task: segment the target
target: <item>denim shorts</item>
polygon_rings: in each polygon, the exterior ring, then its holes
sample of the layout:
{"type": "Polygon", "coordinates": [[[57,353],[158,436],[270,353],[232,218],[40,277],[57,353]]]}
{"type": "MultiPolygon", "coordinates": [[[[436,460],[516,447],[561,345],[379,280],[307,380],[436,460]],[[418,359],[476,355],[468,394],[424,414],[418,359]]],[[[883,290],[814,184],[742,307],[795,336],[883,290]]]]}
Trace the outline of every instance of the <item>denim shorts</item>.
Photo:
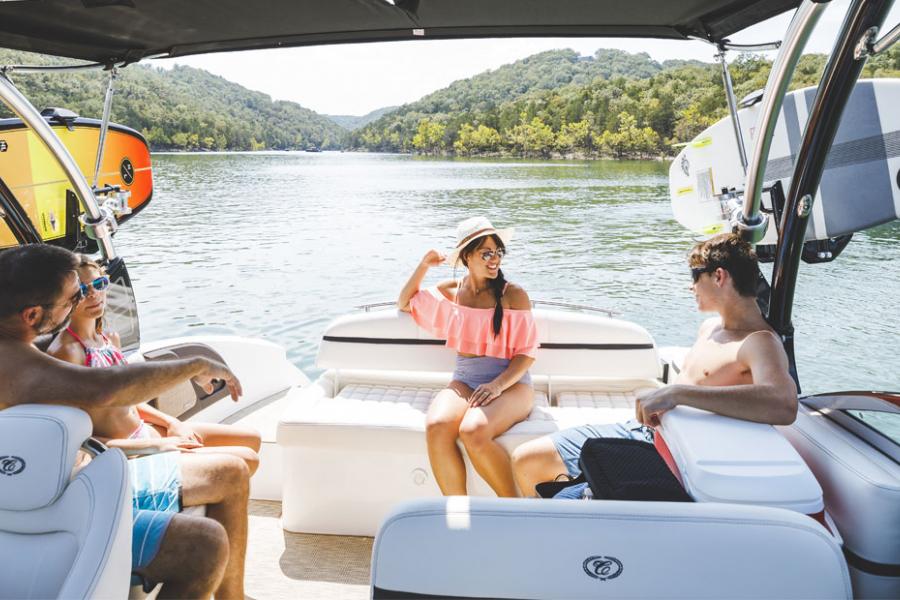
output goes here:
{"type": "MultiPolygon", "coordinates": [[[[474,357],[465,357],[457,354],[456,361],[456,368],[451,379],[464,383],[473,390],[480,385],[491,382],[508,368],[510,360],[488,356],[474,357]]],[[[517,383],[532,385],[530,373],[526,372],[517,383]]]]}
{"type": "Polygon", "coordinates": [[[642,441],[653,442],[654,433],[652,429],[643,425],[635,419],[620,423],[601,425],[586,425],[562,430],[551,435],[552,440],[567,469],[569,475],[574,478],[580,475],[579,461],[582,447],[589,438],[614,438],[631,439],[642,441]]]}

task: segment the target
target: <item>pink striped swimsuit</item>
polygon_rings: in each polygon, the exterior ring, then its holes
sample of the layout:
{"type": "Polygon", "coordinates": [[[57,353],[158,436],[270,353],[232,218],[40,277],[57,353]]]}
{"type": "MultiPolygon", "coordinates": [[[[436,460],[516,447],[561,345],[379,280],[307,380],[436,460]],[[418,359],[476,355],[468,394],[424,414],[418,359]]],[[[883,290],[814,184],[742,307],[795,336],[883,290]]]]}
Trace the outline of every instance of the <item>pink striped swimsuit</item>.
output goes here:
{"type": "Polygon", "coordinates": [[[105,335],[100,334],[104,341],[104,345],[100,347],[88,347],[81,338],[70,327],[65,330],[83,347],[86,357],[85,366],[90,367],[108,367],[127,364],[127,360],[118,348],[113,345],[105,335]]]}
{"type": "MultiPolygon", "coordinates": [[[[93,368],[102,368],[128,364],[127,360],[120,350],[114,345],[110,341],[104,334],[100,334],[104,341],[104,345],[100,347],[93,347],[87,346],[83,340],[70,327],[65,330],[81,345],[85,353],[85,366],[93,368]]],[[[141,420],[139,426],[129,435],[129,439],[143,439],[153,437],[150,427],[147,423],[141,420]]],[[[132,408],[136,415],[137,417],[137,410],[132,408]]]]}

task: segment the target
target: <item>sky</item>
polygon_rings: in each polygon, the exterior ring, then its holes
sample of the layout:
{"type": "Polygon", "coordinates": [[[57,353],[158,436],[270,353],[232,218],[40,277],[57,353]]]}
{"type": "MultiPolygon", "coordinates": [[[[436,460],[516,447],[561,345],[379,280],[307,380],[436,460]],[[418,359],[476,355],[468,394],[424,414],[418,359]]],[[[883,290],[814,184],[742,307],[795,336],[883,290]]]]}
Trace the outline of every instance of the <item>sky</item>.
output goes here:
{"type": "MultiPolygon", "coordinates": [[[[278,100],[291,100],[322,114],[341,115],[363,115],[375,109],[412,102],[451,83],[546,50],[570,48],[582,55],[592,55],[598,48],[618,48],[632,53],[646,52],[658,62],[673,58],[713,61],[715,47],[700,41],[594,38],[533,38],[527,39],[434,40],[338,45],[226,53],[153,61],[154,65],[168,67],[176,63],[204,69],[250,89],[263,92],[278,100]]],[[[821,19],[806,48],[806,52],[829,53],[850,1],[833,0],[821,19]]],[[[781,39],[793,13],[787,13],[731,36],[733,43],[764,43],[781,39]]],[[[900,19],[900,2],[887,18],[883,32],[889,31],[900,19]]],[[[728,59],[736,58],[739,54],[731,52],[728,59]]],[[[771,59],[776,52],[765,52],[771,59]]]]}

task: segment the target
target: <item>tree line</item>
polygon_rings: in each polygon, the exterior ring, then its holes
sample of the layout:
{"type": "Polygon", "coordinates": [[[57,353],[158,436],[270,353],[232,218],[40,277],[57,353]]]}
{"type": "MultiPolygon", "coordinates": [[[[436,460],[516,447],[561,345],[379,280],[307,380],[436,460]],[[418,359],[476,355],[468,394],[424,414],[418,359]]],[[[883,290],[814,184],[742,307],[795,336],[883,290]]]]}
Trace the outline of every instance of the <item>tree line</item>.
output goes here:
{"type": "MultiPolygon", "coordinates": [[[[495,155],[530,157],[572,156],[589,157],[642,158],[675,154],[677,145],[691,140],[704,129],[728,114],[719,64],[680,61],[658,64],[645,54],[628,55],[630,69],[615,69],[612,76],[598,75],[586,84],[571,76],[566,84],[552,88],[544,80],[504,101],[490,99],[496,97],[490,77],[480,76],[405,106],[350,134],[349,148],[360,150],[466,156],[495,155]]],[[[764,87],[772,63],[761,56],[741,55],[730,66],[737,98],[764,87]]],[[[792,80],[792,90],[817,84],[826,61],[825,55],[803,55],[792,80]]],[[[900,45],[868,61],[862,77],[900,77],[900,45]]],[[[575,65],[585,60],[571,51],[554,51],[529,58],[531,64],[570,62],[575,65]]],[[[604,56],[595,56],[591,61],[620,59],[618,52],[604,51],[604,56]]],[[[553,71],[537,68],[533,70],[550,76],[553,71]]]]}
{"type": "MultiPolygon", "coordinates": [[[[346,131],[326,117],[292,102],[274,101],[266,94],[249,90],[203,70],[182,66],[168,70],[150,65],[137,64],[120,70],[115,84],[111,120],[142,132],[153,150],[298,150],[313,146],[323,149],[342,149],[346,131]]],[[[62,73],[11,73],[14,82],[36,107],[65,107],[84,117],[101,118],[108,74],[96,70],[62,73]]],[[[71,64],[75,61],[0,49],[0,65],[21,64],[36,65],[71,64]]],[[[11,116],[4,107],[0,105],[0,116],[11,116]]]]}

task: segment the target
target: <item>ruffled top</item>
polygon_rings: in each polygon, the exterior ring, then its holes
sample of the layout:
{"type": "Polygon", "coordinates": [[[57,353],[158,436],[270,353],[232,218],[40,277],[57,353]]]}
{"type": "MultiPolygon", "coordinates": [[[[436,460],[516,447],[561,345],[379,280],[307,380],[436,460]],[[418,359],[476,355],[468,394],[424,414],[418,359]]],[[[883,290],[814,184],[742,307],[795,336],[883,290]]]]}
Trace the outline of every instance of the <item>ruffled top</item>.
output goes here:
{"type": "Polygon", "coordinates": [[[537,330],[531,311],[504,308],[500,333],[495,338],[492,326],[494,308],[477,308],[462,306],[447,299],[438,289],[433,287],[418,291],[410,301],[411,314],[418,325],[438,337],[446,339],[446,345],[461,353],[482,356],[510,359],[517,355],[525,355],[534,358],[538,347],[537,330]]]}

